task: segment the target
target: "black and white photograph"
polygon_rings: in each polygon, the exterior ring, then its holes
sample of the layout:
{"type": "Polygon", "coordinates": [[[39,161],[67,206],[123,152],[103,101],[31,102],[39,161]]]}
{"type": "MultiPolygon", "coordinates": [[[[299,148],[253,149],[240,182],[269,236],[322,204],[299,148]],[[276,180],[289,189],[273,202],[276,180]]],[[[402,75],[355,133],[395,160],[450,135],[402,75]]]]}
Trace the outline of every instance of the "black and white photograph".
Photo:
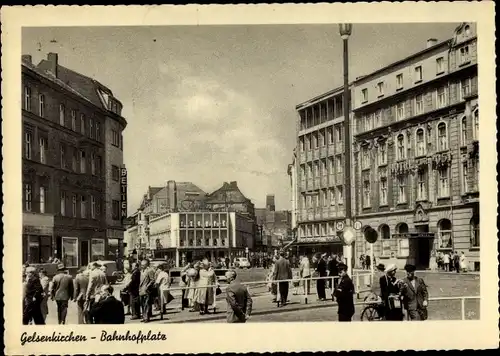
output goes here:
{"type": "MultiPolygon", "coordinates": [[[[483,274],[497,269],[485,259],[484,249],[494,248],[488,236],[494,234],[495,191],[484,183],[493,181],[494,152],[494,103],[484,100],[481,36],[491,36],[477,20],[409,21],[349,21],[338,15],[327,23],[243,23],[107,25],[22,25],[17,66],[21,68],[17,113],[4,117],[4,125],[21,112],[17,141],[16,185],[21,225],[8,250],[19,264],[6,266],[22,290],[9,304],[20,304],[16,323],[37,333],[54,329],[63,334],[81,325],[96,324],[95,330],[133,330],[162,332],[174,324],[187,330],[209,324],[240,324],[279,327],[290,325],[351,325],[387,329],[385,322],[421,322],[423,330],[434,322],[456,322],[456,328],[485,319],[483,274]]],[[[106,343],[110,350],[128,350],[124,345],[106,343]]],[[[4,191],[10,189],[4,178],[4,191]]]]}

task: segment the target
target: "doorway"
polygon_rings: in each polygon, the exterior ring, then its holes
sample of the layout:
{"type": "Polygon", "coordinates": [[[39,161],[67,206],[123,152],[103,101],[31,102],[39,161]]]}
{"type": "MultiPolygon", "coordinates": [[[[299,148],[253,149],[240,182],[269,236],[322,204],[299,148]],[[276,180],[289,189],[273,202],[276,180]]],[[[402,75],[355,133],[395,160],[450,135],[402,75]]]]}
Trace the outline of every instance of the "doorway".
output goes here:
{"type": "Polygon", "coordinates": [[[87,241],[80,241],[80,254],[81,266],[87,266],[90,262],[89,258],[90,246],[90,241],[86,240],[87,241]]]}
{"type": "MultiPolygon", "coordinates": [[[[432,245],[433,239],[426,236],[420,236],[416,235],[418,236],[413,240],[416,245],[416,249],[415,264],[418,270],[423,270],[430,268],[430,261],[432,245]]],[[[416,229],[417,233],[429,233],[429,224],[423,224],[421,225],[416,225],[416,229]]]]}

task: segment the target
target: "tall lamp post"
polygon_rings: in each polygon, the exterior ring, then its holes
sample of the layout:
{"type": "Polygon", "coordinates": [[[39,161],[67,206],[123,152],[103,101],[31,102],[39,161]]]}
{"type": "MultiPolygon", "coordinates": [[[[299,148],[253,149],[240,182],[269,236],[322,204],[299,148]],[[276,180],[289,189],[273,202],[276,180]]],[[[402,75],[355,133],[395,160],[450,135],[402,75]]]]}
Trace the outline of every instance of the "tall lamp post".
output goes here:
{"type": "MultiPolygon", "coordinates": [[[[345,257],[347,258],[348,270],[351,275],[352,265],[352,244],[353,240],[352,237],[346,238],[346,229],[351,228],[351,220],[352,216],[351,205],[351,153],[350,130],[349,103],[349,88],[348,65],[348,39],[352,32],[352,24],[339,24],[339,32],[343,42],[343,77],[344,81],[343,92],[343,105],[344,127],[344,135],[345,175],[345,214],[346,228],[344,231],[345,257]]],[[[350,235],[351,231],[347,234],[350,235]]]]}

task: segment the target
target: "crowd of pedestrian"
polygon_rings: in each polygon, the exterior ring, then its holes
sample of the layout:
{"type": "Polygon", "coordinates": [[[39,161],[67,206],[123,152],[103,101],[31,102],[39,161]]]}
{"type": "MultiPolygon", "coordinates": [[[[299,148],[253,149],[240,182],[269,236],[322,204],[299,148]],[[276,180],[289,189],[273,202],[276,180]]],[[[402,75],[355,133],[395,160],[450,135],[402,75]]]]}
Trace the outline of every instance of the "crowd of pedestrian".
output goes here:
{"type": "Polygon", "coordinates": [[[68,272],[67,268],[61,262],[57,266],[57,273],[50,281],[44,268],[38,268],[27,265],[23,266],[23,324],[27,325],[33,323],[37,325],[44,325],[49,311],[48,302],[55,302],[57,313],[58,324],[66,324],[68,309],[70,301],[76,303],[78,311],[78,324],[124,324],[124,312],[122,303],[113,296],[113,289],[107,280],[104,267],[94,262],[87,267],[82,267],[74,279],[68,272]]]}
{"type": "Polygon", "coordinates": [[[468,272],[468,263],[464,252],[462,251],[459,255],[457,251],[453,252],[447,252],[439,251],[436,256],[436,262],[439,270],[447,272],[454,272],[458,273],[463,272],[468,272]]]}

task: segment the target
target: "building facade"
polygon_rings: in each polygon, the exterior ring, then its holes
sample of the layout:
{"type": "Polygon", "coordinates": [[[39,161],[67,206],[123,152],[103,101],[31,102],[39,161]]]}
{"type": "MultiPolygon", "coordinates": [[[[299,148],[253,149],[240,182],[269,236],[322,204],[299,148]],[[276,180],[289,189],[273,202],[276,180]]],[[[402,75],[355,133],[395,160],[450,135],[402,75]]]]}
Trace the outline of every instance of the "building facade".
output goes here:
{"type": "MultiPolygon", "coordinates": [[[[378,262],[395,263],[400,267],[412,262],[420,269],[435,268],[437,253],[465,252],[471,270],[479,270],[479,164],[478,147],[479,131],[477,69],[477,41],[475,24],[463,24],[458,27],[450,40],[439,43],[433,38],[422,51],[361,78],[353,83],[353,106],[355,130],[354,139],[354,162],[356,217],[365,227],[371,227],[379,232],[379,239],[374,245],[374,254],[378,262]]],[[[356,257],[370,251],[361,231],[357,235],[356,257]]]]}
{"type": "Polygon", "coordinates": [[[104,125],[104,114],[99,110],[84,96],[80,94],[59,78],[59,71],[56,54],[49,54],[48,61],[54,65],[47,68],[41,68],[33,65],[30,56],[22,56],[22,107],[23,133],[23,260],[32,263],[46,262],[51,256],[57,256],[71,270],[97,259],[106,255],[106,222],[104,218],[105,204],[104,155],[104,136],[98,134],[89,127],[89,121],[84,118],[93,118],[95,124],[104,125]]]}
{"type": "Polygon", "coordinates": [[[342,253],[342,244],[340,238],[341,231],[337,231],[337,222],[345,220],[345,186],[344,171],[345,167],[344,140],[343,88],[338,88],[297,106],[298,117],[296,158],[294,162],[296,182],[296,192],[292,193],[296,196],[297,206],[296,220],[298,237],[297,243],[299,254],[321,252],[342,253]]]}

